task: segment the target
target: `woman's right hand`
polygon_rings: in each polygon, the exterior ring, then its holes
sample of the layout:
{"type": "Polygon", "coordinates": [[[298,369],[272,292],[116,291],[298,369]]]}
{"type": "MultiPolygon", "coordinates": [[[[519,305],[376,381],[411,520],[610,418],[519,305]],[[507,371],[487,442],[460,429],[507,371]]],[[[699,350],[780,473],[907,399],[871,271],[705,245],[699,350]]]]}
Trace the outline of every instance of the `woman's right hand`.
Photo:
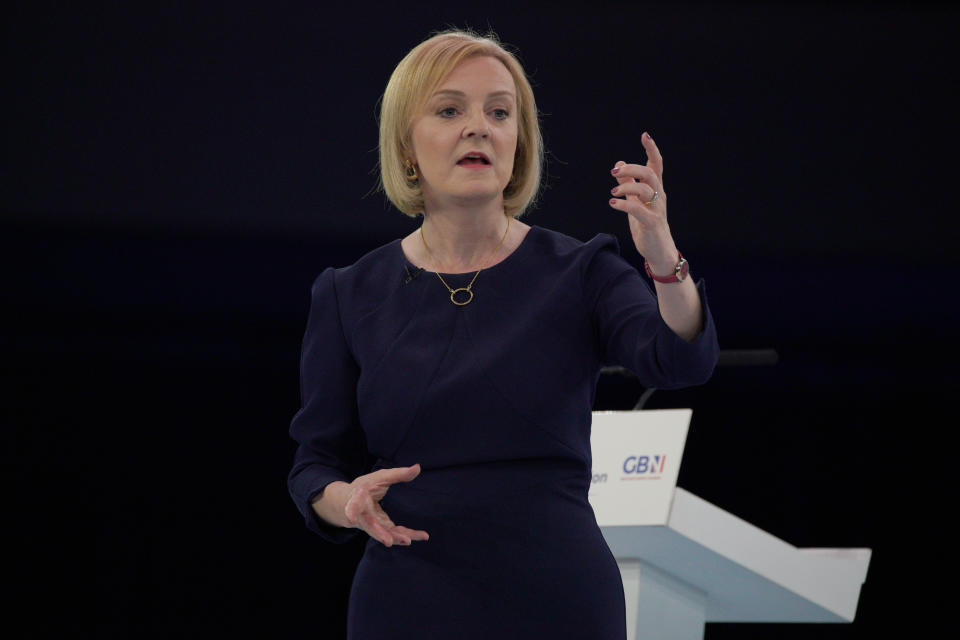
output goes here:
{"type": "Polygon", "coordinates": [[[358,477],[349,484],[344,511],[351,528],[360,528],[389,548],[392,544],[410,545],[413,540],[427,541],[429,537],[426,531],[414,530],[395,524],[383,510],[379,503],[386,494],[390,486],[395,483],[412,481],[421,471],[420,465],[416,464],[409,467],[399,467],[379,470],[358,477]]]}

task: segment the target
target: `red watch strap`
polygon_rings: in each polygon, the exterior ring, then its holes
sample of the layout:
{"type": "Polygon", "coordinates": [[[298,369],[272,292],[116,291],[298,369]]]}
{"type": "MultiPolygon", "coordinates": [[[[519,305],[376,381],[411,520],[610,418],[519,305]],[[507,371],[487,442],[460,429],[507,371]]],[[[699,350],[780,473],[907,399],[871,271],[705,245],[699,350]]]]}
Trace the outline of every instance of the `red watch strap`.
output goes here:
{"type": "Polygon", "coordinates": [[[681,281],[677,275],[677,271],[681,271],[685,265],[684,266],[685,260],[680,252],[678,250],[678,259],[677,266],[674,273],[668,276],[658,276],[653,274],[651,270],[648,262],[644,259],[644,267],[646,272],[649,277],[658,282],[665,283],[671,283],[681,281]]]}

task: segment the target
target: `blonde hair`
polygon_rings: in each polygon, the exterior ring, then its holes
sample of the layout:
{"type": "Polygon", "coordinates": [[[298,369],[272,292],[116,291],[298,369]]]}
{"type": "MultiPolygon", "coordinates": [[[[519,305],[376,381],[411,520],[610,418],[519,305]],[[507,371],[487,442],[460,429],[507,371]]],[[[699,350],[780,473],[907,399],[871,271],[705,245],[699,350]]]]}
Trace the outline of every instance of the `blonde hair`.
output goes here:
{"type": "Polygon", "coordinates": [[[518,137],[512,176],[503,192],[505,214],[517,218],[534,205],[540,190],[541,175],[545,162],[545,153],[533,91],[523,68],[513,53],[507,50],[492,30],[483,37],[471,30],[449,29],[435,34],[412,49],[396,66],[383,93],[379,121],[379,148],[380,182],[377,190],[383,190],[393,205],[410,218],[425,212],[424,197],[419,185],[410,181],[404,159],[412,156],[412,121],[428,98],[456,66],[465,59],[480,56],[491,56],[503,63],[513,77],[517,91],[518,137]]]}

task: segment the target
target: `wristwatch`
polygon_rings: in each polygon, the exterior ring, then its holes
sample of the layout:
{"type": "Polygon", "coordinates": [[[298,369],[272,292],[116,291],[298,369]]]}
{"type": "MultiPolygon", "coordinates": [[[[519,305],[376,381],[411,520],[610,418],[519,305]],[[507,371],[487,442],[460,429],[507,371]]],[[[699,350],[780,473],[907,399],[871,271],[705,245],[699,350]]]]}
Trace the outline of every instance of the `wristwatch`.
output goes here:
{"type": "Polygon", "coordinates": [[[647,275],[657,282],[666,283],[680,282],[687,278],[689,271],[689,263],[678,251],[679,260],[675,268],[675,272],[668,276],[657,276],[653,274],[649,266],[648,262],[644,259],[644,267],[647,275]]]}

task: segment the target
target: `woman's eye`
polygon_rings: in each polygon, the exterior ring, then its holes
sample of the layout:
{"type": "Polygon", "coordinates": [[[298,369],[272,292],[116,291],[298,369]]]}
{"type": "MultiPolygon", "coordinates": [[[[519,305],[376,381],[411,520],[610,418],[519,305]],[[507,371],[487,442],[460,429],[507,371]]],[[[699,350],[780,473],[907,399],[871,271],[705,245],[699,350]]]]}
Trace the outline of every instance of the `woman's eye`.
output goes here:
{"type": "MultiPolygon", "coordinates": [[[[453,117],[445,114],[450,111],[456,111],[456,107],[448,107],[440,110],[438,114],[445,118],[453,117]]],[[[495,109],[494,111],[495,113],[502,112],[503,116],[497,116],[497,119],[504,120],[508,118],[510,114],[506,109],[495,109]]]]}

